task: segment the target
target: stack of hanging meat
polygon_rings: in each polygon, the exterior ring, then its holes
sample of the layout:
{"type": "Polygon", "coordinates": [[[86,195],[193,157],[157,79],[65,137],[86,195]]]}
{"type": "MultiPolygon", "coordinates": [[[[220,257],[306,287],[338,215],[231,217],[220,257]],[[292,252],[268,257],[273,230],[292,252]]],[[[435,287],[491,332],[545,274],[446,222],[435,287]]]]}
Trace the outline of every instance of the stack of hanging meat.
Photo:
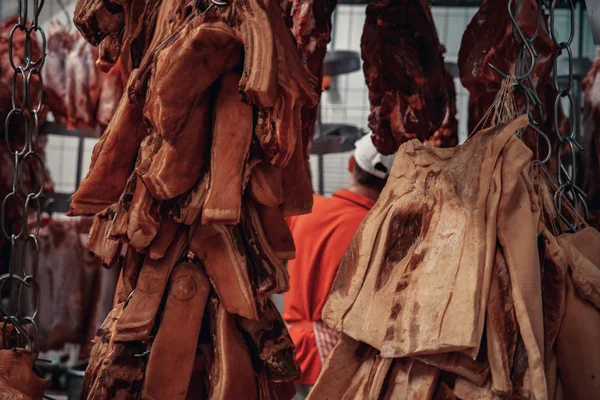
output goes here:
{"type": "Polygon", "coordinates": [[[67,125],[67,129],[81,129],[94,128],[97,124],[102,128],[106,127],[115,111],[123,91],[119,65],[107,69],[100,63],[96,63],[98,56],[98,50],[92,46],[77,32],[72,34],[63,26],[53,22],[49,33],[46,62],[43,71],[44,84],[48,108],[54,115],[55,121],[67,125]]]}
{"type": "MultiPolygon", "coordinates": [[[[113,310],[98,331],[84,383],[83,398],[93,399],[106,397],[164,399],[206,398],[217,399],[290,399],[294,393],[293,381],[299,377],[292,344],[285,325],[268,296],[288,290],[289,281],[283,262],[294,257],[295,247],[283,217],[311,211],[312,189],[308,170],[306,149],[312,130],[301,117],[317,104],[319,82],[302,63],[288,23],[301,23],[306,14],[285,18],[279,3],[268,0],[235,0],[222,7],[207,1],[130,0],[112,4],[99,0],[79,0],[73,20],[90,43],[99,46],[99,62],[109,66],[118,60],[127,85],[115,114],[95,148],[89,172],[73,197],[70,215],[96,215],[90,236],[90,248],[109,267],[123,265],[113,310]]],[[[299,49],[318,66],[321,62],[308,44],[299,49]]],[[[319,18],[319,27],[328,38],[329,20],[319,18]]],[[[316,48],[325,47],[320,36],[316,48]]]]}
{"type": "Polygon", "coordinates": [[[344,334],[331,354],[309,399],[483,399],[522,398],[539,400],[561,398],[591,399],[599,393],[600,351],[592,345],[600,339],[600,233],[591,227],[575,234],[557,236],[548,230],[541,218],[542,205],[530,176],[532,153],[513,133],[528,124],[527,116],[522,116],[514,121],[481,131],[463,145],[452,149],[436,149],[413,140],[401,146],[387,184],[376,204],[366,217],[342,261],[323,312],[323,321],[344,334]]]}
{"type": "Polygon", "coordinates": [[[586,199],[589,209],[589,217],[588,222],[593,226],[600,230],[600,95],[600,50],[597,50],[593,64],[590,70],[585,77],[582,85],[584,92],[584,105],[583,128],[585,142],[583,147],[587,150],[583,153],[584,159],[584,172],[585,176],[583,189],[587,195],[586,199]]]}
{"type": "Polygon", "coordinates": [[[443,58],[443,48],[440,44],[427,1],[387,0],[379,0],[367,6],[365,23],[361,45],[364,71],[369,93],[371,112],[369,119],[369,126],[374,133],[374,143],[382,154],[393,154],[401,144],[411,139],[430,140],[439,146],[450,147],[458,144],[454,82],[449,73],[445,70],[443,58]]]}
{"type": "MultiPolygon", "coordinates": [[[[513,31],[513,26],[508,11],[509,0],[484,0],[465,31],[461,43],[458,60],[461,82],[470,93],[468,130],[473,132],[494,101],[495,95],[500,89],[503,77],[491,68],[490,64],[507,74],[518,75],[526,74],[529,70],[531,58],[526,50],[521,70],[516,71],[521,45],[517,33],[513,31]]],[[[536,0],[525,0],[519,3],[518,24],[525,36],[529,38],[538,32],[531,44],[537,53],[536,65],[531,74],[531,80],[524,84],[530,86],[541,102],[542,115],[530,100],[530,110],[539,127],[550,139],[555,155],[558,144],[558,137],[554,128],[554,103],[557,93],[551,78],[555,57],[555,48],[548,30],[547,18],[539,14],[536,0]]],[[[538,139],[534,130],[530,129],[523,134],[523,140],[534,151],[539,150],[542,159],[548,147],[544,141],[538,139]]],[[[516,91],[517,109],[521,112],[526,112],[526,100],[524,92],[516,91]]],[[[558,108],[559,127],[568,123],[562,111],[562,107],[558,108]]],[[[553,163],[549,168],[554,171],[556,167],[553,163]]]]}
{"type": "MultiPolygon", "coordinates": [[[[66,343],[82,344],[82,358],[89,356],[90,344],[98,327],[111,310],[119,269],[107,270],[102,267],[102,263],[87,250],[87,239],[92,220],[88,218],[52,219],[45,216],[41,218],[38,239],[39,256],[36,261],[31,257],[27,257],[23,260],[29,272],[35,270],[39,289],[39,307],[37,319],[39,334],[39,347],[41,351],[62,349],[66,343]]],[[[28,315],[33,314],[38,297],[33,296],[27,298],[28,315]]],[[[35,218],[30,218],[31,230],[35,229],[35,218]]]]}

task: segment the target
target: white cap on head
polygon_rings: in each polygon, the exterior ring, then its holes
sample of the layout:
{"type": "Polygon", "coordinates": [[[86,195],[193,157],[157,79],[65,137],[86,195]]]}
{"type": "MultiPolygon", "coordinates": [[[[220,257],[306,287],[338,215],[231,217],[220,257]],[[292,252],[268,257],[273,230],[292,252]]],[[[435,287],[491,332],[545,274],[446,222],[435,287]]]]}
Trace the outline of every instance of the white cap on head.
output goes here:
{"type": "Polygon", "coordinates": [[[358,166],[366,172],[372,175],[383,179],[387,178],[392,167],[395,158],[395,154],[387,156],[380,154],[373,143],[370,134],[367,134],[357,141],[355,143],[354,157],[358,166]]]}

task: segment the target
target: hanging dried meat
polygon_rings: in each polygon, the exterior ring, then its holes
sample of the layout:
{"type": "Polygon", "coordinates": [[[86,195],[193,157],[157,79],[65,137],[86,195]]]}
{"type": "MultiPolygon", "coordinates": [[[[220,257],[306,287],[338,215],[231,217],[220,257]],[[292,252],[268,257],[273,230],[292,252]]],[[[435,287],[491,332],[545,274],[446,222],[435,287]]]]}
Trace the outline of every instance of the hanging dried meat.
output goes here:
{"type": "Polygon", "coordinates": [[[400,144],[415,138],[426,140],[434,136],[450,112],[452,99],[445,71],[442,51],[427,1],[409,1],[379,0],[367,6],[367,15],[361,42],[364,74],[369,91],[371,110],[369,118],[369,126],[373,132],[373,140],[379,151],[384,154],[393,154],[400,144]]]}
{"type": "MultiPolygon", "coordinates": [[[[508,0],[484,0],[471,20],[462,38],[458,59],[461,83],[470,93],[468,131],[472,132],[484,117],[494,101],[496,94],[500,89],[503,77],[491,68],[490,64],[509,75],[517,75],[526,74],[530,64],[530,57],[526,54],[520,70],[516,72],[521,45],[517,40],[508,11],[508,0]]],[[[530,84],[540,100],[543,115],[539,114],[538,108],[531,105],[530,109],[540,128],[552,142],[553,150],[556,151],[558,142],[554,127],[554,101],[556,97],[556,91],[551,80],[551,72],[554,66],[555,48],[548,29],[547,17],[538,14],[538,7],[535,0],[526,0],[519,3],[518,20],[519,26],[527,38],[537,34],[531,43],[537,54],[535,67],[532,71],[530,84]]],[[[533,130],[530,129],[523,134],[523,140],[535,152],[538,148],[542,158],[547,148],[547,144],[541,140],[533,130]]],[[[526,112],[526,99],[524,93],[517,91],[516,95],[517,109],[521,112],[526,112]]],[[[560,106],[559,124],[564,124],[565,117],[560,106]]]]}
{"type": "Polygon", "coordinates": [[[600,244],[600,233],[591,227],[572,235],[557,235],[546,228],[541,218],[541,204],[530,176],[532,153],[513,133],[528,124],[527,116],[522,116],[510,122],[480,131],[463,145],[452,149],[436,149],[413,140],[401,146],[387,184],[376,204],[364,220],[342,261],[323,312],[323,321],[342,333],[342,338],[332,352],[309,398],[431,399],[518,398],[534,399],[591,398],[598,389],[591,372],[598,368],[600,353],[576,347],[574,354],[566,343],[594,343],[600,338],[598,329],[587,327],[600,316],[600,261],[595,251],[600,244]]]}
{"type": "Polygon", "coordinates": [[[584,92],[583,129],[583,136],[585,139],[584,166],[585,179],[583,187],[587,196],[586,200],[590,211],[589,220],[589,224],[600,230],[600,97],[597,96],[600,91],[600,51],[597,49],[595,59],[590,70],[586,75],[582,85],[584,92]]]}
{"type": "Polygon", "coordinates": [[[172,399],[199,398],[290,399],[294,394],[293,381],[300,377],[293,345],[283,321],[268,297],[287,290],[290,282],[283,262],[293,257],[295,250],[284,216],[311,211],[312,195],[305,148],[313,131],[302,115],[313,110],[320,95],[318,80],[311,72],[320,68],[329,34],[332,3],[315,10],[314,18],[305,12],[314,4],[306,1],[303,13],[284,16],[280,3],[268,0],[235,0],[222,7],[205,0],[199,2],[150,0],[125,2],[118,6],[95,0],[79,0],[74,21],[89,42],[100,46],[99,63],[108,65],[117,53],[123,76],[128,77],[125,92],[110,123],[95,148],[89,172],[73,197],[70,215],[95,215],[90,238],[90,249],[100,257],[106,266],[123,265],[116,296],[116,307],[96,339],[86,378],[83,398],[92,399],[116,389],[125,398],[172,399]],[[301,22],[312,17],[319,25],[315,32],[301,22]],[[298,47],[288,23],[294,24],[299,40],[298,47]],[[125,257],[119,262],[124,245],[128,246],[125,257]]]}
{"type": "Polygon", "coordinates": [[[115,111],[123,92],[123,84],[121,80],[121,72],[119,63],[103,72],[102,68],[96,62],[99,56],[98,49],[92,46],[77,32],[72,34],[64,27],[54,23],[49,33],[46,62],[43,72],[44,84],[48,107],[53,114],[56,122],[67,125],[67,129],[93,129],[98,125],[102,128],[106,127],[115,111]]]}

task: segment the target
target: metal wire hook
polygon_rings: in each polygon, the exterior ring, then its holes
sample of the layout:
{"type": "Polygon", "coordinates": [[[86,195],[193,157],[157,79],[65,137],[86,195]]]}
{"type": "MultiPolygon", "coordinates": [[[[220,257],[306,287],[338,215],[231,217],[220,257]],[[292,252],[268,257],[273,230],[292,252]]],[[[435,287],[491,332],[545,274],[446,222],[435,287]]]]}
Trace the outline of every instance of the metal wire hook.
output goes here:
{"type": "Polygon", "coordinates": [[[227,6],[229,3],[227,1],[211,0],[211,4],[206,8],[204,12],[208,12],[213,6],[217,6],[220,7],[227,6]]]}

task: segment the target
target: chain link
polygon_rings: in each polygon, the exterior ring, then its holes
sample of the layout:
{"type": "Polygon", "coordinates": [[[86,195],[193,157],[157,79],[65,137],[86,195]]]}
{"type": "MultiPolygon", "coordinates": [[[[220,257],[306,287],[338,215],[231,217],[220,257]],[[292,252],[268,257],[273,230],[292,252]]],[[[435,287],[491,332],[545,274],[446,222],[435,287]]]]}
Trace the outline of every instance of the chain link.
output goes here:
{"type": "Polygon", "coordinates": [[[43,158],[36,152],[39,117],[42,108],[43,86],[41,71],[45,61],[46,49],[46,34],[37,22],[45,0],[33,0],[32,18],[29,22],[28,0],[15,0],[18,4],[18,21],[11,31],[9,39],[8,56],[13,72],[11,99],[12,107],[5,120],[4,139],[7,151],[14,157],[12,189],[2,200],[0,211],[0,231],[10,243],[10,260],[8,273],[0,276],[0,293],[9,295],[6,303],[0,304],[0,318],[5,322],[13,325],[18,334],[17,346],[29,348],[37,356],[39,353],[39,342],[38,329],[35,321],[39,308],[40,299],[39,286],[36,280],[39,252],[38,235],[40,228],[42,207],[40,201],[45,181],[45,168],[43,158]],[[14,50],[17,31],[23,33],[23,65],[16,65],[14,50]],[[34,41],[41,43],[41,56],[36,60],[32,51],[34,41]],[[21,150],[10,140],[19,136],[19,132],[25,135],[21,150]],[[12,221],[11,214],[15,209],[21,220],[12,221]],[[37,82],[37,93],[32,93],[32,82],[37,82]],[[31,180],[24,179],[27,170],[30,170],[31,180]],[[27,267],[27,257],[31,257],[31,271],[27,267]],[[26,308],[33,302],[33,311],[26,308]],[[29,215],[33,217],[29,225],[29,215]],[[36,181],[40,187],[34,187],[36,181]]]}
{"type": "MultiPolygon", "coordinates": [[[[537,109],[540,116],[543,116],[542,103],[537,93],[531,76],[536,67],[538,55],[533,45],[533,43],[539,32],[543,19],[542,8],[538,1],[538,5],[535,29],[531,37],[527,36],[518,24],[518,18],[522,0],[508,0],[507,11],[513,27],[513,37],[516,43],[520,45],[520,49],[515,61],[515,86],[516,92],[523,95],[525,102],[524,110],[527,114],[530,122],[529,127],[545,141],[548,149],[548,151],[545,156],[536,162],[543,164],[549,161],[551,157],[551,142],[548,136],[540,130],[538,121],[534,117],[532,113],[532,109],[537,109]]],[[[489,66],[504,78],[509,76],[490,63],[489,66]]],[[[521,138],[522,132],[516,132],[517,136],[521,138]]]]}
{"type": "Polygon", "coordinates": [[[565,215],[564,199],[568,200],[576,211],[582,211],[586,220],[588,212],[584,191],[576,184],[577,174],[577,152],[584,149],[576,140],[575,133],[576,99],[573,98],[572,91],[574,78],[573,65],[573,56],[571,48],[575,34],[575,9],[572,0],[567,0],[570,23],[569,35],[567,41],[560,41],[556,31],[556,12],[557,0],[552,0],[549,5],[550,23],[550,34],[555,46],[555,62],[553,76],[554,85],[558,93],[554,105],[554,129],[560,141],[557,154],[557,177],[558,187],[554,196],[555,205],[559,216],[571,232],[578,231],[581,225],[576,215],[565,215]],[[558,72],[558,61],[561,54],[566,54],[568,61],[568,73],[566,84],[562,88],[559,81],[558,72]],[[561,127],[558,118],[558,110],[563,100],[569,100],[568,126],[561,127]],[[565,147],[570,154],[569,162],[563,162],[563,155],[565,147]]]}

